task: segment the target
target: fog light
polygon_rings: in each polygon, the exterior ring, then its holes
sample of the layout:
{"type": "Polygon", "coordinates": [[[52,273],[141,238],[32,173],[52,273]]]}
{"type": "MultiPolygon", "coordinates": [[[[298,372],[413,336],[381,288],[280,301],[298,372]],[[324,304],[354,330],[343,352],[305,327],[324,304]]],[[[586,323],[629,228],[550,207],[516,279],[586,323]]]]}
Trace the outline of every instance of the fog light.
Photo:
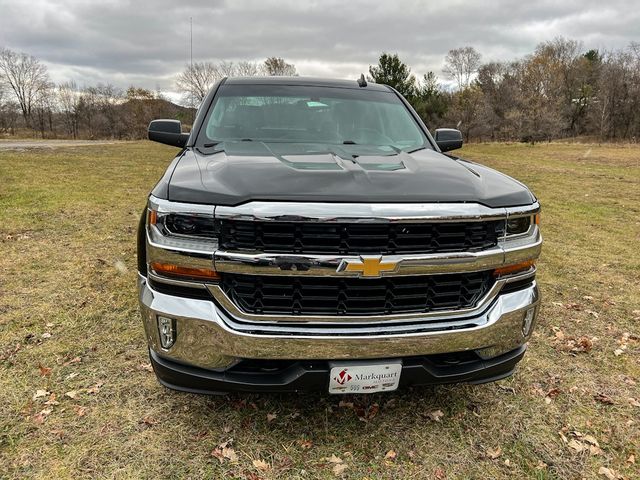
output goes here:
{"type": "Polygon", "coordinates": [[[171,348],[175,342],[176,332],[176,320],[171,318],[162,316],[158,316],[157,318],[159,334],[160,338],[161,346],[166,349],[171,348]]]}
{"type": "Polygon", "coordinates": [[[522,331],[525,337],[529,335],[531,331],[533,323],[535,316],[535,307],[527,310],[524,314],[523,318],[522,331]]]}

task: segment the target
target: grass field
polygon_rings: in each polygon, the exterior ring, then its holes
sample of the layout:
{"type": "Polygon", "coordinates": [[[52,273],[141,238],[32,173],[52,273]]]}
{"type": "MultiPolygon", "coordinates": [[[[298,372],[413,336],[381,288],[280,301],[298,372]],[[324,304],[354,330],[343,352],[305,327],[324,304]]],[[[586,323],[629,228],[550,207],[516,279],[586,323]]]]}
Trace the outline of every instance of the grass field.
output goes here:
{"type": "Polygon", "coordinates": [[[538,271],[544,300],[541,317],[529,351],[513,378],[489,385],[422,388],[385,395],[343,398],[320,395],[237,395],[209,397],[170,392],[159,385],[150,370],[135,291],[135,228],[147,194],[173,156],[174,150],[145,142],[100,146],[0,152],[0,478],[337,478],[640,478],[640,147],[554,144],[538,146],[486,144],[467,146],[461,155],[507,172],[532,187],[543,205],[542,227],[546,242],[538,271]]]}

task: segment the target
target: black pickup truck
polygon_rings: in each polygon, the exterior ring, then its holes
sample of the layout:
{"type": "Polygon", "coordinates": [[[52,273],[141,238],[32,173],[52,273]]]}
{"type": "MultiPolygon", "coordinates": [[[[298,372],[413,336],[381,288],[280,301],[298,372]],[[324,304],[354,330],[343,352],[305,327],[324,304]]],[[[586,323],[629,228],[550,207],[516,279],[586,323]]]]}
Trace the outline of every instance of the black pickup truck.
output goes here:
{"type": "Polygon", "coordinates": [[[459,130],[438,129],[433,137],[407,101],[391,87],[366,82],[295,77],[226,78],[215,85],[199,108],[191,133],[182,133],[178,120],[156,120],[149,125],[149,138],[181,149],[149,196],[138,234],[139,300],[153,367],[160,382],[167,387],[192,392],[323,390],[330,393],[363,393],[389,391],[408,385],[463,382],[482,383],[509,376],[524,353],[536,319],[540,298],[535,279],[535,261],[541,252],[540,207],[536,197],[520,182],[490,168],[443,153],[463,146],[459,130]]]}

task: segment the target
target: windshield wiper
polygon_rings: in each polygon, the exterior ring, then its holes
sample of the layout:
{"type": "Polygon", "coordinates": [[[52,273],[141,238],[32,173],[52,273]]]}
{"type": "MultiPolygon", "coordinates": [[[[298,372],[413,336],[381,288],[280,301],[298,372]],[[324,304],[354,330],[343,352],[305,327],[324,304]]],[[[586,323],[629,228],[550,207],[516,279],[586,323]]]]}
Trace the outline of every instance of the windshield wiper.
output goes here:
{"type": "Polygon", "coordinates": [[[205,155],[209,155],[217,153],[224,151],[224,149],[222,148],[216,149],[212,151],[208,151],[206,152],[201,149],[208,149],[213,148],[223,143],[223,141],[213,141],[215,142],[204,143],[201,148],[196,146],[196,150],[200,153],[204,154],[205,155]]]}
{"type": "Polygon", "coordinates": [[[341,143],[347,145],[357,145],[357,143],[355,141],[351,140],[345,140],[341,143]]]}

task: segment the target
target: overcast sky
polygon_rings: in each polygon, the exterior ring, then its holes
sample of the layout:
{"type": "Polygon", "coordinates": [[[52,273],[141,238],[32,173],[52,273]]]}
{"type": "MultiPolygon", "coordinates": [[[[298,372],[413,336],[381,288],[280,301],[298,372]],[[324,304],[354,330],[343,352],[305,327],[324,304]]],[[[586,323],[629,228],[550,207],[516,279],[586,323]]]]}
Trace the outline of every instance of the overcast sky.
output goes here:
{"type": "Polygon", "coordinates": [[[396,52],[420,76],[431,69],[442,77],[443,59],[449,49],[472,44],[486,60],[508,60],[530,53],[538,43],[560,35],[582,41],[586,48],[623,48],[633,40],[640,41],[640,9],[637,1],[515,0],[464,2],[456,0],[410,1],[340,0],[336,1],[204,0],[200,1],[166,0],[57,0],[0,0],[0,46],[30,53],[45,62],[54,81],[74,80],[80,85],[110,82],[120,87],[132,85],[172,92],[175,75],[185,67],[189,57],[189,18],[193,17],[193,60],[262,60],[268,56],[280,56],[295,64],[300,74],[354,79],[377,60],[381,51],[396,52]]]}

